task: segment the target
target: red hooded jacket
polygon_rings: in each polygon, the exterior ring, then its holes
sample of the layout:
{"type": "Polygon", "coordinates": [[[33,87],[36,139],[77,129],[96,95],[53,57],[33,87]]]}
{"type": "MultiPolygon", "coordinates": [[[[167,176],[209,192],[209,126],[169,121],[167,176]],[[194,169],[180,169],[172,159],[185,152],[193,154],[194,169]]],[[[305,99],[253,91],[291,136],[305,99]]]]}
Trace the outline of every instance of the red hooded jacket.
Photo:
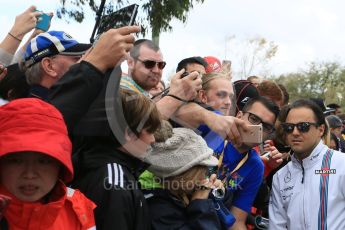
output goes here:
{"type": "Polygon", "coordinates": [[[93,211],[96,205],[77,190],[66,188],[64,182],[70,181],[73,177],[73,170],[71,158],[71,143],[68,137],[67,130],[61,114],[55,107],[39,99],[26,98],[15,100],[5,105],[0,107],[0,158],[6,155],[16,152],[38,152],[54,158],[60,162],[64,169],[61,178],[57,183],[49,195],[49,200],[47,203],[35,202],[25,202],[18,199],[13,195],[0,183],[0,193],[11,198],[10,203],[3,214],[11,230],[40,230],[71,229],[82,230],[95,229],[94,215],[93,211]]]}

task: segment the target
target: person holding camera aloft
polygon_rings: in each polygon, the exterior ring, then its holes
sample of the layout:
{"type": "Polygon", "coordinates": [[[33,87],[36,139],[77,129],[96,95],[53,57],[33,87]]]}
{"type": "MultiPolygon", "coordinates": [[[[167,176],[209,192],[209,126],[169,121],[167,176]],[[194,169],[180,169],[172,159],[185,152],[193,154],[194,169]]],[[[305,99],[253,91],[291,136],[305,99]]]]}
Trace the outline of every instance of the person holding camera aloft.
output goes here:
{"type": "MultiPolygon", "coordinates": [[[[36,6],[32,6],[27,9],[21,14],[16,16],[15,22],[13,26],[6,36],[0,44],[0,63],[6,66],[12,64],[10,63],[18,62],[14,56],[25,35],[33,29],[35,28],[38,18],[43,12],[36,11],[36,6]]],[[[31,36],[28,41],[29,41],[43,31],[35,29],[31,36]]],[[[21,52],[15,56],[21,57],[21,52]]],[[[52,12],[51,15],[52,17],[52,12]]]]}

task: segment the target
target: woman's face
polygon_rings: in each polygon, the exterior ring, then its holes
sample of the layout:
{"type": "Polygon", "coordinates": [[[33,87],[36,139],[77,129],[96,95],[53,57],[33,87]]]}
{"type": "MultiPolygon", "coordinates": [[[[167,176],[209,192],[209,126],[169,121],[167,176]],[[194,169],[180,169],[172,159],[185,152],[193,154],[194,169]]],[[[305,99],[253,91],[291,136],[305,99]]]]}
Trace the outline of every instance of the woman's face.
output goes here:
{"type": "MultiPolygon", "coordinates": [[[[208,167],[204,166],[194,166],[194,167],[190,169],[186,172],[179,176],[175,177],[172,181],[172,186],[175,182],[176,188],[178,187],[178,190],[181,190],[188,194],[192,194],[198,186],[199,187],[206,183],[207,178],[208,174],[208,167]]],[[[174,189],[173,186],[172,189],[174,189]]]]}

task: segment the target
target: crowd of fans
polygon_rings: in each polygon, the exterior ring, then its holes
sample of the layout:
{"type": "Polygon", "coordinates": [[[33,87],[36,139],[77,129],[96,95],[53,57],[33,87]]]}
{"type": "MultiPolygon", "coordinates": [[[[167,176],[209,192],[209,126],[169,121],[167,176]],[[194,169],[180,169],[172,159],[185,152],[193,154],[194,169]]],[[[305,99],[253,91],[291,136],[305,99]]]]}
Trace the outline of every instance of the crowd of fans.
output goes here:
{"type": "Polygon", "coordinates": [[[161,80],[165,65],[162,50],[149,39],[135,40],[134,34],[140,31],[139,26],[129,26],[110,30],[102,34],[95,45],[80,43],[64,31],[44,31],[35,28],[39,13],[34,5],[16,17],[14,25],[0,44],[0,229],[156,229],[328,229],[345,229],[345,153],[345,115],[337,103],[327,104],[320,98],[300,99],[290,103],[288,90],[280,83],[250,75],[247,80],[232,81],[230,64],[215,57],[187,57],[177,63],[176,72],[167,83],[161,80]],[[123,73],[119,66],[124,60],[128,63],[128,73],[123,73]],[[18,50],[24,36],[32,32],[27,42],[18,50]]]}

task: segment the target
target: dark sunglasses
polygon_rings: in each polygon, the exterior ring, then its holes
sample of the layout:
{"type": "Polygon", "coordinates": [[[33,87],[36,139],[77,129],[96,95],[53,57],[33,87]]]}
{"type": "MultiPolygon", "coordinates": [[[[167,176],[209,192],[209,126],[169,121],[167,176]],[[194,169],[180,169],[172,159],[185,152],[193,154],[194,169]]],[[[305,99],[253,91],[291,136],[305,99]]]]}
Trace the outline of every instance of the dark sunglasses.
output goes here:
{"type": "Polygon", "coordinates": [[[144,60],[136,59],[139,61],[143,63],[145,67],[145,68],[150,69],[154,68],[156,64],[157,64],[157,65],[160,70],[164,69],[165,65],[166,67],[166,62],[162,61],[161,62],[157,62],[152,60],[144,60]]]}
{"type": "Polygon", "coordinates": [[[254,114],[250,112],[243,112],[248,114],[248,120],[251,124],[256,125],[262,124],[263,131],[269,134],[275,131],[275,130],[274,126],[265,122],[263,122],[261,118],[254,114]]]}
{"type": "Polygon", "coordinates": [[[320,126],[316,123],[308,122],[300,122],[296,124],[288,123],[282,123],[281,126],[284,132],[287,133],[292,133],[295,127],[297,127],[298,131],[303,132],[301,133],[306,133],[310,130],[310,126],[312,125],[316,127],[320,126]]]}

